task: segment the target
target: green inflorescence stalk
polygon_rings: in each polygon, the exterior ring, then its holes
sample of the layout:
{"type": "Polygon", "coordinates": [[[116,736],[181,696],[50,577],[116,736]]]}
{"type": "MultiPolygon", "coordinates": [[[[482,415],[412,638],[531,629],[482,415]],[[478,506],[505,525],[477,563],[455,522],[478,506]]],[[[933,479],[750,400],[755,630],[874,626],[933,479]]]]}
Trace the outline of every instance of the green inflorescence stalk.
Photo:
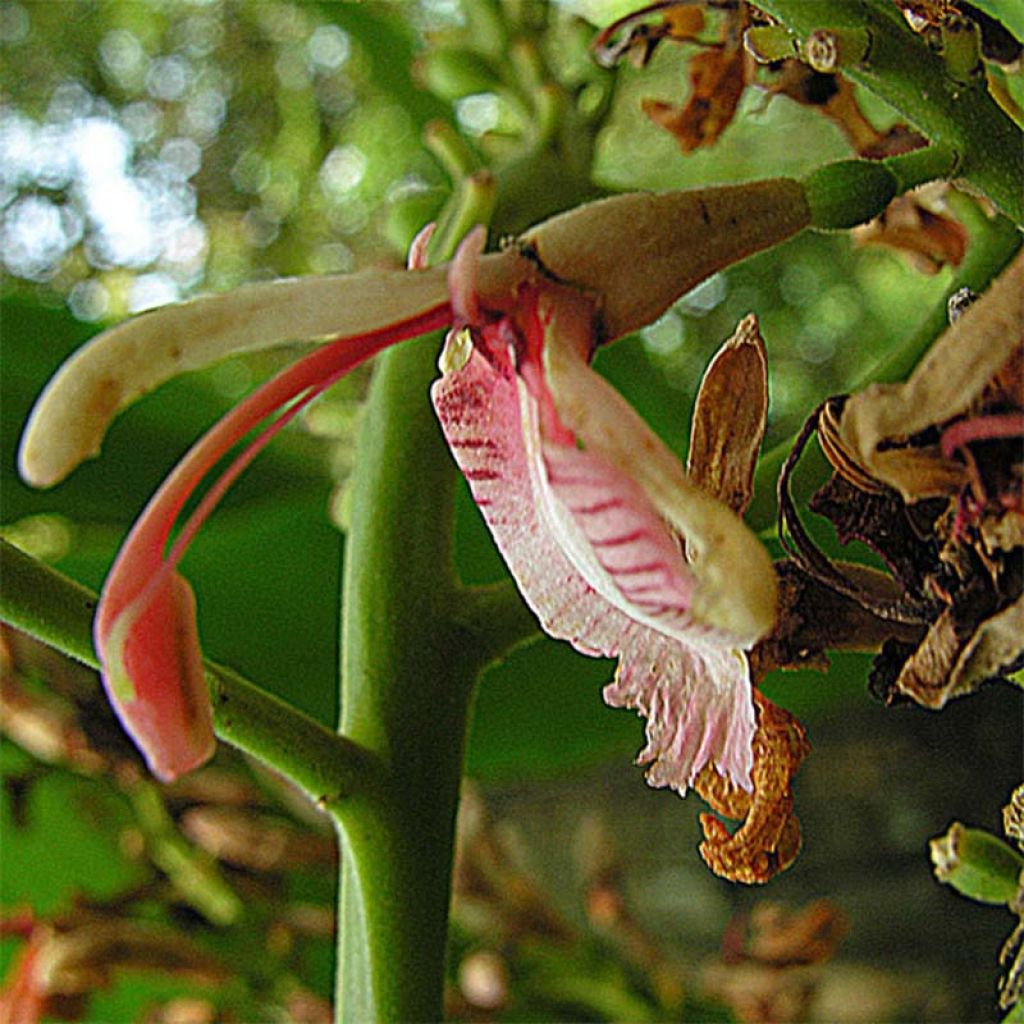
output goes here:
{"type": "Polygon", "coordinates": [[[822,30],[865,31],[871,39],[867,52],[862,61],[842,68],[842,74],[870,90],[894,107],[903,118],[933,143],[958,156],[956,174],[995,203],[1017,226],[1024,226],[1024,189],[1022,185],[1022,159],[1024,135],[988,94],[983,75],[966,84],[952,75],[943,59],[909,28],[896,5],[886,0],[758,0],[756,5],[793,32],[803,45],[811,34],[822,30]]]}

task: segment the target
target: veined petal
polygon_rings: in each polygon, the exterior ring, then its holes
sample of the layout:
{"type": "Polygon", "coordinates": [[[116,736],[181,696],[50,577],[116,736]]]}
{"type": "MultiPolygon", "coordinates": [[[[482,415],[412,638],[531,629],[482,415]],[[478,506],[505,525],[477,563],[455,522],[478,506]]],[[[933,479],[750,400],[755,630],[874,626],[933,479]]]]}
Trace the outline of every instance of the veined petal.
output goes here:
{"type": "Polygon", "coordinates": [[[511,351],[484,353],[456,338],[444,364],[445,374],[432,388],[432,397],[446,437],[522,594],[550,635],[570,641],[582,653],[621,658],[617,680],[606,692],[609,702],[636,708],[648,716],[648,745],[641,758],[653,763],[651,781],[684,791],[705,764],[712,763],[740,785],[749,788],[754,714],[742,655],[694,640],[687,627],[687,569],[677,549],[670,549],[667,531],[626,475],[592,454],[542,439],[537,400],[517,374],[511,351]],[[622,589],[624,563],[592,541],[613,538],[621,530],[636,534],[623,544],[637,557],[662,560],[658,569],[649,569],[660,607],[656,612],[631,603],[622,589]],[[599,484],[616,504],[607,520],[597,511],[589,518],[579,500],[587,486],[599,484]],[[663,714],[680,716],[670,724],[663,714]]]}
{"type": "Polygon", "coordinates": [[[411,274],[404,271],[369,271],[358,274],[290,279],[255,285],[154,310],[104,331],[72,355],[53,377],[33,408],[22,442],[18,463],[23,477],[36,487],[56,484],[85,459],[96,455],[108,426],[118,411],[174,376],[209,365],[233,353],[259,350],[295,341],[369,333],[392,324],[415,321],[427,313],[447,306],[447,285],[444,267],[411,274]]]}
{"type": "Polygon", "coordinates": [[[677,459],[622,396],[588,365],[580,328],[558,303],[542,296],[541,317],[548,340],[543,349],[546,379],[561,421],[581,440],[586,449],[637,482],[654,508],[685,540],[688,568],[696,580],[691,606],[694,618],[717,630],[738,646],[748,646],[770,630],[775,617],[776,581],[770,557],[756,537],[735,513],[688,478],[677,459]]]}
{"type": "Polygon", "coordinates": [[[227,489],[261,449],[305,405],[352,368],[390,344],[445,325],[450,314],[445,304],[412,320],[381,331],[336,341],[306,356],[263,385],[232,410],[195,444],[152,498],[126,540],[104,585],[95,621],[95,641],[110,702],[157,776],[168,781],[198,766],[213,753],[214,741],[211,715],[205,684],[191,589],[174,570],[193,536],[227,489]],[[183,528],[168,557],[163,552],[180,511],[201,480],[236,442],[281,408],[285,408],[241,454],[210,489],[183,528]]]}

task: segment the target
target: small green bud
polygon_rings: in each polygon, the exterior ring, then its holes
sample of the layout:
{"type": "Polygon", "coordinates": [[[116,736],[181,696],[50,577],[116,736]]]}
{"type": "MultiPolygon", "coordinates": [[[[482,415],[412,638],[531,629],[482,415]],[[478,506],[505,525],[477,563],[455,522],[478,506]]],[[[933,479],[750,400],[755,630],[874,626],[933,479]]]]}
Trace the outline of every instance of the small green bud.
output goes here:
{"type": "Polygon", "coordinates": [[[981,902],[996,904],[1009,904],[1017,895],[1020,885],[1020,875],[1024,865],[1024,858],[996,836],[982,830],[968,828],[959,823],[953,823],[946,835],[930,841],[930,851],[936,877],[940,881],[950,885],[963,895],[981,902]]]}
{"type": "Polygon", "coordinates": [[[942,50],[947,72],[954,81],[963,84],[968,84],[984,74],[981,56],[981,40],[978,25],[972,20],[961,17],[951,17],[944,20],[941,27],[942,50]]]}
{"type": "Polygon", "coordinates": [[[439,48],[428,51],[416,62],[415,73],[417,80],[427,89],[445,101],[453,101],[469,95],[495,91],[501,79],[490,61],[473,50],[458,48],[439,48]]]}
{"type": "Polygon", "coordinates": [[[867,221],[883,212],[889,202],[897,193],[897,179],[891,171],[879,162],[864,160],[846,160],[825,165],[803,178],[803,183],[811,213],[811,226],[823,230],[841,230],[851,228],[867,221]]]}

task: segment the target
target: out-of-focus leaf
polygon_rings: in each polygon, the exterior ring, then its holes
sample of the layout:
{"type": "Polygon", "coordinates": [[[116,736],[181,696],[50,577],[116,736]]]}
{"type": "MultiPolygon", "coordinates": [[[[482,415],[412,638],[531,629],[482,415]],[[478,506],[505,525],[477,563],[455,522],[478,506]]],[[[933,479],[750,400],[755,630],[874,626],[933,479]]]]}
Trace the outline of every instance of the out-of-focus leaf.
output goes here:
{"type": "Polygon", "coordinates": [[[1024,42],[1024,5],[1010,0],[971,0],[971,5],[989,15],[1004,26],[1020,41],[1024,42]]]}
{"type": "Polygon", "coordinates": [[[50,773],[31,783],[23,810],[24,823],[15,819],[10,786],[18,784],[10,779],[0,802],[0,831],[4,835],[3,868],[3,898],[6,906],[29,902],[40,916],[65,909],[76,892],[97,899],[106,899],[141,880],[139,867],[124,858],[118,845],[119,832],[133,823],[128,807],[103,782],[50,773]]]}

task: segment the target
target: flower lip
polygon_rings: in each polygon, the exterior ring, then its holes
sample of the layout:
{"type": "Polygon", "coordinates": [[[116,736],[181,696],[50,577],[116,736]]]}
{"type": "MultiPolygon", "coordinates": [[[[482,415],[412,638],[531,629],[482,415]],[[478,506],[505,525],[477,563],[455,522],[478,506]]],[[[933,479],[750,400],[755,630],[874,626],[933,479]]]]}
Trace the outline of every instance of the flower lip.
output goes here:
{"type": "MultiPolygon", "coordinates": [[[[585,294],[539,277],[520,286],[515,314],[481,313],[486,297],[452,303],[477,313],[468,330],[451,334],[432,396],[447,439],[520,589],[550,635],[566,639],[582,652],[621,658],[616,682],[605,691],[608,703],[636,708],[648,718],[648,746],[640,759],[651,763],[651,783],[686,790],[704,765],[712,762],[744,789],[751,786],[753,715],[747,659],[733,644],[751,642],[769,628],[774,616],[774,575],[768,555],[729,508],[688,482],[677,461],[617,393],[590,368],[596,312],[585,294]],[[701,555],[697,562],[684,560],[679,538],[666,524],[685,522],[686,545],[701,555]]],[[[764,381],[754,396],[761,402],[737,433],[744,459],[755,460],[764,426],[764,381]]],[[[753,321],[744,321],[727,363],[744,363],[751,347],[763,377],[764,353],[753,321]]],[[[470,291],[479,239],[468,242],[453,266],[456,286],[470,291]]],[[[750,466],[721,474],[724,484],[746,496],[750,466]]],[[[715,426],[706,416],[705,434],[715,426]]]]}

